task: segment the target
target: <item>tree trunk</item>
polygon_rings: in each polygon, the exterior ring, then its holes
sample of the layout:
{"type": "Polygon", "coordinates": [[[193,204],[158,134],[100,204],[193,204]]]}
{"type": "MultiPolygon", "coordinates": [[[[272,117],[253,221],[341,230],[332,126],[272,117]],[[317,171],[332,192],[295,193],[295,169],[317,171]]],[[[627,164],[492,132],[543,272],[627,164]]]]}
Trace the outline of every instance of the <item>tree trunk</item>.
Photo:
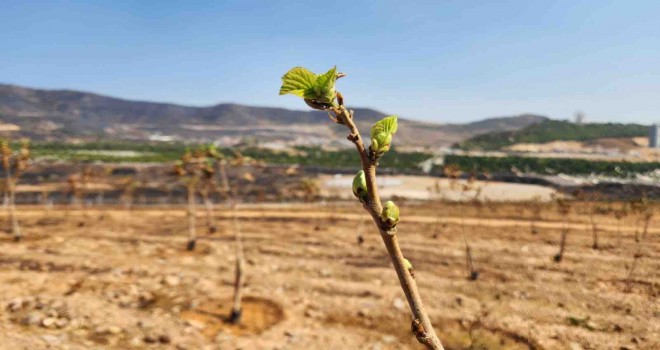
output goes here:
{"type": "Polygon", "coordinates": [[[591,226],[592,230],[593,241],[592,245],[592,249],[599,249],[599,240],[597,223],[595,222],[593,214],[590,217],[591,226]]]}
{"type": "Polygon", "coordinates": [[[560,248],[558,253],[554,256],[554,261],[559,262],[562,260],[568,233],[568,224],[564,222],[564,228],[563,226],[560,242],[560,248]]]}
{"type": "Polygon", "coordinates": [[[206,214],[208,233],[211,234],[215,233],[217,231],[217,227],[215,225],[213,214],[213,204],[207,192],[202,194],[205,208],[206,214]]]}
{"type": "Polygon", "coordinates": [[[196,246],[196,229],[195,196],[194,185],[187,185],[188,205],[188,209],[187,213],[188,219],[188,227],[189,239],[187,245],[187,251],[193,251],[196,246]]]}
{"type": "Polygon", "coordinates": [[[8,179],[9,184],[8,188],[9,192],[9,209],[11,221],[12,229],[12,233],[14,236],[14,240],[18,242],[22,239],[22,234],[20,226],[18,222],[18,219],[16,215],[15,198],[15,182],[12,178],[8,179]]]}
{"type": "Polygon", "coordinates": [[[236,216],[235,208],[232,208],[233,216],[233,224],[235,232],[235,249],[236,259],[235,270],[234,293],[233,305],[229,319],[231,323],[238,324],[241,322],[242,310],[241,304],[242,298],[242,292],[244,281],[244,259],[242,242],[241,229],[236,216]]]}

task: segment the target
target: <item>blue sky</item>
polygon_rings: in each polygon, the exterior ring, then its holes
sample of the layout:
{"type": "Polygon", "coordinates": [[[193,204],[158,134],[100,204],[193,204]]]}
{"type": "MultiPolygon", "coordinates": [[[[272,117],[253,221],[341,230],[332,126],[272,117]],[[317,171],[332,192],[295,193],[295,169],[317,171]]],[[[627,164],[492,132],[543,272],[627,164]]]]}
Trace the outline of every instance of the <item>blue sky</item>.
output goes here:
{"type": "Polygon", "coordinates": [[[530,112],[563,119],[582,109],[590,121],[660,122],[660,1],[342,1],[336,2],[274,1],[0,1],[0,82],[45,88],[64,88],[89,91],[125,98],[196,105],[208,105],[225,102],[304,109],[302,102],[291,96],[277,96],[281,75],[292,66],[301,65],[320,72],[334,65],[349,75],[337,84],[350,106],[365,106],[411,118],[441,122],[465,122],[486,117],[530,112]]]}

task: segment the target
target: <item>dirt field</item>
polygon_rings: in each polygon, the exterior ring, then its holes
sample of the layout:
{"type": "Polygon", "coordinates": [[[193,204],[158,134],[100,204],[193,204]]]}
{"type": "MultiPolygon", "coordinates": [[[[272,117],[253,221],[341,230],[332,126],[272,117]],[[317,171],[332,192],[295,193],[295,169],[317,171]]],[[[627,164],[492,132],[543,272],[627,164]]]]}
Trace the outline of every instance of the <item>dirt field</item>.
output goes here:
{"type": "MultiPolygon", "coordinates": [[[[219,233],[205,235],[203,214],[198,221],[201,236],[196,252],[185,252],[186,226],[184,209],[87,210],[86,215],[61,209],[19,208],[26,239],[16,244],[8,234],[0,233],[0,349],[421,349],[410,332],[409,311],[382,243],[366,216],[356,204],[335,204],[328,206],[308,205],[245,207],[237,211],[244,238],[247,274],[243,326],[229,326],[224,320],[229,313],[233,288],[234,245],[228,211],[222,207],[217,210],[219,233]],[[361,232],[365,243],[356,243],[361,232]]],[[[634,242],[635,218],[628,215],[619,225],[613,217],[598,216],[601,249],[592,250],[592,234],[580,204],[571,216],[565,256],[559,264],[551,259],[558,249],[562,218],[551,204],[545,204],[535,234],[531,232],[529,205],[501,203],[478,207],[467,205],[401,203],[400,239],[405,256],[413,263],[422,296],[446,349],[660,349],[660,242],[659,207],[646,235],[639,244],[634,242]],[[480,274],[477,281],[467,279],[463,231],[471,244],[474,262],[480,274]],[[627,282],[628,269],[641,246],[634,276],[627,282]]]]}

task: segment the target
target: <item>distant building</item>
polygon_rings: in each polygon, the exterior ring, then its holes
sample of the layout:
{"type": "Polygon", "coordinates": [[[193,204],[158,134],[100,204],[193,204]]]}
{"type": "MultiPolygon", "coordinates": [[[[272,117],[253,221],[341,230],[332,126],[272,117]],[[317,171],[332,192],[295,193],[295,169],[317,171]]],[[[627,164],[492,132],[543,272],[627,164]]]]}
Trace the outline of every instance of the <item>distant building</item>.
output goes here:
{"type": "Polygon", "coordinates": [[[654,124],[650,126],[649,139],[649,147],[652,148],[660,148],[660,124],[654,124]]]}

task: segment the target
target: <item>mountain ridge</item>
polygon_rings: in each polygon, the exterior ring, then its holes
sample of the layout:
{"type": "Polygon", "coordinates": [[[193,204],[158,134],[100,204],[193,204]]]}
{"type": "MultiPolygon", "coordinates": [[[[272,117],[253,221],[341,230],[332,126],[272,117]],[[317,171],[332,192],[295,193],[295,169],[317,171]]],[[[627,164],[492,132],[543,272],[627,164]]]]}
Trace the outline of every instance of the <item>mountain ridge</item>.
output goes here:
{"type": "MultiPolygon", "coordinates": [[[[326,113],[319,111],[305,111],[274,107],[253,106],[234,103],[221,103],[209,106],[189,106],[165,102],[139,101],[68,89],[34,89],[12,84],[0,84],[0,122],[18,125],[20,129],[15,135],[48,139],[69,138],[110,138],[147,140],[157,135],[166,135],[181,140],[215,141],[220,139],[230,143],[240,138],[249,137],[268,142],[274,142],[281,139],[293,144],[318,143],[332,143],[338,133],[344,132],[329,122],[326,113]],[[286,131],[286,126],[302,127],[303,132],[298,135],[286,131]],[[253,127],[254,129],[237,131],[236,127],[253,127]]],[[[404,118],[400,118],[401,131],[397,136],[399,144],[403,146],[447,146],[478,134],[487,132],[516,130],[549,119],[540,115],[525,114],[517,116],[492,118],[464,124],[441,124],[404,118]]],[[[354,108],[358,128],[367,133],[372,124],[388,114],[370,108],[354,108]]]]}

